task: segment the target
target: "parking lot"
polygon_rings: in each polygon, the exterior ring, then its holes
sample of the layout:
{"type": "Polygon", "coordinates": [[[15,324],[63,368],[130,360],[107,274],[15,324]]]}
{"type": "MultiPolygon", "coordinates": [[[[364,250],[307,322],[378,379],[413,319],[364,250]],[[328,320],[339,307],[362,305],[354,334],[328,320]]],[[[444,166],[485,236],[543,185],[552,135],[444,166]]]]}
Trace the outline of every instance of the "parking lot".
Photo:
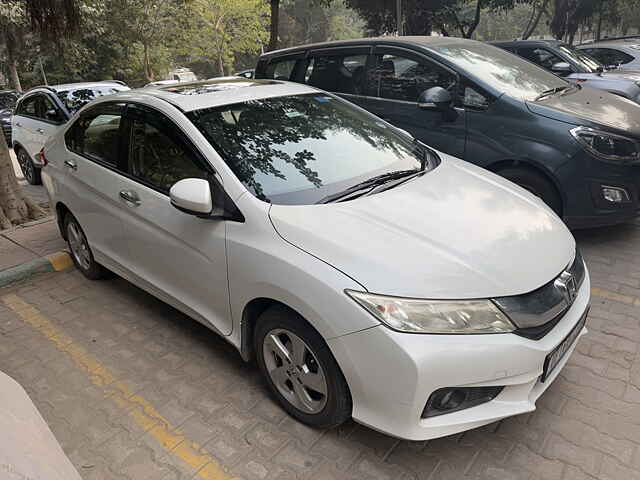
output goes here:
{"type": "Polygon", "coordinates": [[[591,272],[593,291],[589,330],[560,376],[538,403],[538,410],[459,435],[426,442],[402,442],[353,423],[333,431],[315,431],[292,420],[272,401],[254,365],[245,365],[234,349],[203,327],[120,278],[91,283],[74,270],[44,274],[0,290],[0,368],[24,386],[84,479],[291,479],[467,479],[525,480],[640,479],[640,260],[636,254],[640,246],[640,228],[636,224],[575,233],[591,272]]]}

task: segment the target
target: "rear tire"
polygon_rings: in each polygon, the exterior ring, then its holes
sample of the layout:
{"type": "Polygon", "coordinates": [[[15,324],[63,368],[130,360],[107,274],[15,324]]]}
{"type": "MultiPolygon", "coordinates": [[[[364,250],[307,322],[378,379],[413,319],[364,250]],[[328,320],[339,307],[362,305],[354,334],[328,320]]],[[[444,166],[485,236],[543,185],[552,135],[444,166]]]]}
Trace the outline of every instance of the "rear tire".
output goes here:
{"type": "Polygon", "coordinates": [[[15,152],[22,172],[25,180],[32,185],[40,185],[42,182],[41,177],[41,173],[40,169],[36,167],[31,159],[27,153],[23,148],[20,148],[15,152]]]}
{"type": "Polygon", "coordinates": [[[254,336],[254,346],[258,365],[271,391],[284,409],[293,417],[301,422],[317,428],[331,428],[340,425],[351,417],[352,403],[350,392],[343,374],[323,338],[298,314],[283,306],[275,306],[268,309],[259,317],[254,336]]]}
{"type": "Polygon", "coordinates": [[[96,262],[94,258],[86,237],[78,222],[73,215],[69,213],[65,216],[64,223],[64,230],[74,264],[82,273],[87,279],[96,280],[106,278],[110,272],[96,262]]]}
{"type": "Polygon", "coordinates": [[[554,185],[542,175],[531,170],[520,168],[509,168],[498,171],[497,173],[532,193],[543,200],[559,217],[562,213],[562,204],[561,199],[554,185]]]}

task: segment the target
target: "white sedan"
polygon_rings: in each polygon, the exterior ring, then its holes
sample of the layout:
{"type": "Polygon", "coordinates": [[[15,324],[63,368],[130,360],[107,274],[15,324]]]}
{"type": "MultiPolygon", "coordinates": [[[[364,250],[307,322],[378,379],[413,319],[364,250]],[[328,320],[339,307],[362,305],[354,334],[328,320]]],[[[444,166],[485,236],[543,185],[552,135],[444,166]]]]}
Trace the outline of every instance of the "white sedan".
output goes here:
{"type": "Polygon", "coordinates": [[[559,218],[537,198],[506,180],[463,161],[435,151],[374,116],[326,92],[303,85],[278,81],[227,78],[123,93],[93,102],[45,146],[43,178],[76,265],[88,278],[98,279],[108,268],[206,325],[232,343],[247,361],[254,357],[276,399],[291,416],[316,427],[334,427],[351,417],[378,430],[406,439],[427,439],[447,435],[535,409],[536,400],[559,373],[583,332],[590,297],[588,273],[572,236],[559,218]]]}

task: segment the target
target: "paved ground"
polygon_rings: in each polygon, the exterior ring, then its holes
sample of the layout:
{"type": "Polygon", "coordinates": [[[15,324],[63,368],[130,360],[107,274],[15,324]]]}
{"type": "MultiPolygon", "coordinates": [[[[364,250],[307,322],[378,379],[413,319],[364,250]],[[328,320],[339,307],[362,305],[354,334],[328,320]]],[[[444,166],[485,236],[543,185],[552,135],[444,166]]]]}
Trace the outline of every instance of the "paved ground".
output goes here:
{"type": "Polygon", "coordinates": [[[525,480],[640,479],[640,256],[640,228],[631,225],[576,234],[591,270],[594,292],[588,335],[584,338],[559,378],[538,402],[538,410],[450,438],[414,443],[396,440],[351,422],[337,431],[314,431],[288,418],[269,397],[254,365],[245,365],[231,347],[195,322],[119,278],[98,282],[87,281],[76,271],[46,274],[0,290],[0,369],[17,379],[27,390],[84,479],[245,479],[338,479],[525,480]]]}

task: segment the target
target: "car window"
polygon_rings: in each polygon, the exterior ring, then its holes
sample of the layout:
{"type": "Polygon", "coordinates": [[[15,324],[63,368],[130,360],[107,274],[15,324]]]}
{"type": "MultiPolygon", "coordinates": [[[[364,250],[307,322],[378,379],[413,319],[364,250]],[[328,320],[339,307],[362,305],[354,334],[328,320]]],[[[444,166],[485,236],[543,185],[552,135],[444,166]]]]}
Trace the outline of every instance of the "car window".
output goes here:
{"type": "Polygon", "coordinates": [[[262,99],[187,112],[187,116],[215,148],[239,180],[258,198],[276,204],[311,204],[366,179],[386,172],[420,168],[422,158],[428,161],[433,159],[425,149],[386,123],[346,102],[327,94],[309,94],[262,99]]]}
{"type": "Polygon", "coordinates": [[[464,106],[474,109],[486,109],[489,104],[488,98],[483,94],[476,89],[472,87],[466,86],[464,89],[464,106]]]}
{"type": "Polygon", "coordinates": [[[634,57],[624,52],[618,50],[607,48],[592,48],[588,49],[582,49],[581,51],[593,57],[606,66],[615,66],[628,63],[632,61],[634,57]]]}
{"type": "Polygon", "coordinates": [[[103,106],[99,109],[90,110],[78,118],[65,135],[65,141],[68,149],[91,159],[106,163],[117,168],[119,156],[120,123],[124,106],[119,104],[107,106],[103,106]]]}
{"type": "Polygon", "coordinates": [[[385,54],[376,56],[376,66],[367,74],[368,91],[382,98],[417,102],[418,96],[424,91],[437,86],[454,93],[457,78],[454,74],[435,64],[426,60],[419,60],[398,55],[385,54]]]}
{"type": "Polygon", "coordinates": [[[478,42],[459,43],[445,44],[441,46],[433,47],[432,51],[454,66],[467,77],[474,80],[483,88],[490,88],[515,98],[526,100],[534,100],[543,92],[554,88],[567,86],[568,82],[520,57],[494,46],[478,42]]]}
{"type": "Polygon", "coordinates": [[[315,56],[309,59],[305,72],[304,81],[311,86],[336,93],[357,94],[363,94],[363,79],[367,55],[326,55],[324,56],[315,56]]]}
{"type": "Polygon", "coordinates": [[[47,95],[41,95],[38,102],[37,109],[38,113],[38,117],[50,122],[59,123],[64,122],[64,118],[58,107],[54,103],[51,98],[47,95]]]}
{"type": "Polygon", "coordinates": [[[32,95],[22,100],[18,106],[16,113],[18,115],[22,115],[36,117],[37,115],[37,103],[41,95],[32,95]]]}
{"type": "Polygon", "coordinates": [[[72,115],[94,99],[102,96],[109,95],[122,91],[129,90],[129,87],[123,85],[121,86],[111,86],[98,86],[87,88],[79,88],[61,91],[57,92],[58,98],[62,101],[69,112],[72,115]]]}
{"type": "Polygon", "coordinates": [[[170,120],[158,113],[149,111],[141,111],[133,115],[131,129],[129,159],[129,173],[149,184],[156,189],[166,192],[178,181],[187,178],[207,178],[206,171],[197,164],[189,148],[180,139],[180,134],[170,120]]]}
{"type": "Polygon", "coordinates": [[[290,60],[282,60],[273,62],[268,65],[265,74],[265,78],[268,78],[278,80],[289,80],[290,78],[296,63],[295,59],[290,60]]]}
{"type": "Polygon", "coordinates": [[[552,66],[557,63],[564,62],[562,58],[550,51],[544,48],[532,47],[522,47],[518,49],[518,54],[524,58],[548,70],[551,70],[552,66]]]}

